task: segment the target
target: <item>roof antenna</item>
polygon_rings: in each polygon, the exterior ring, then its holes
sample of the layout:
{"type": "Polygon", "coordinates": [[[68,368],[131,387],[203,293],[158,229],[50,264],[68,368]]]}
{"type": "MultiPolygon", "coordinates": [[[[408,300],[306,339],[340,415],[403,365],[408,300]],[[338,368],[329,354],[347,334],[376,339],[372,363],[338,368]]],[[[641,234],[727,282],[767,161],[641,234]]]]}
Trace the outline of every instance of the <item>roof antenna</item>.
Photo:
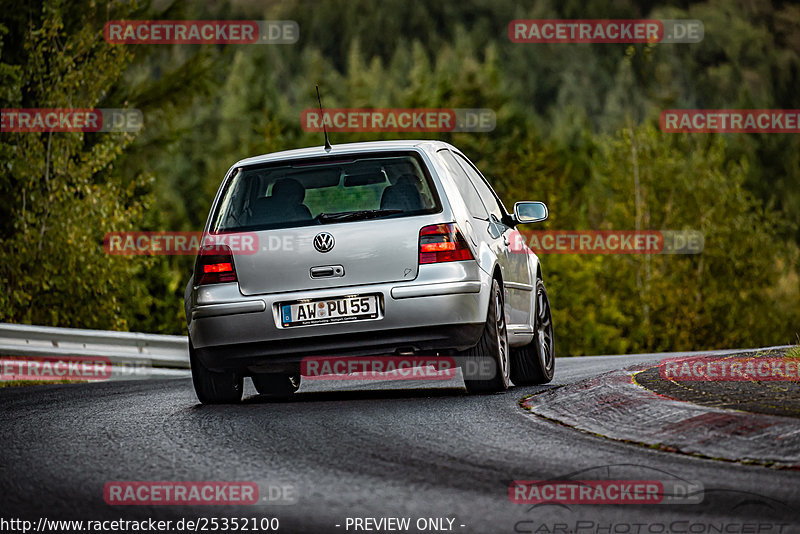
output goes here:
{"type": "Polygon", "coordinates": [[[325,124],[323,109],[322,109],[320,96],[319,89],[318,85],[316,85],[316,90],[318,99],[320,114],[322,122],[325,141],[325,148],[324,146],[326,152],[330,152],[332,149],[328,136],[325,124]]]}

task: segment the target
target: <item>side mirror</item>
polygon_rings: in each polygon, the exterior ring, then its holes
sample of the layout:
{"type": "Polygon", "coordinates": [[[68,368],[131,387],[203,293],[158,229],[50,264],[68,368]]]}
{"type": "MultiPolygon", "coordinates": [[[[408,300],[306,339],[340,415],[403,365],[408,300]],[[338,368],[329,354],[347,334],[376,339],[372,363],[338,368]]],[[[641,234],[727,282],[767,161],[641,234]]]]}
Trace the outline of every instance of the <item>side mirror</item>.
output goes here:
{"type": "Polygon", "coordinates": [[[549,214],[548,209],[545,203],[536,201],[524,201],[515,203],[514,208],[514,218],[516,222],[521,224],[538,222],[546,220],[549,214]]]}

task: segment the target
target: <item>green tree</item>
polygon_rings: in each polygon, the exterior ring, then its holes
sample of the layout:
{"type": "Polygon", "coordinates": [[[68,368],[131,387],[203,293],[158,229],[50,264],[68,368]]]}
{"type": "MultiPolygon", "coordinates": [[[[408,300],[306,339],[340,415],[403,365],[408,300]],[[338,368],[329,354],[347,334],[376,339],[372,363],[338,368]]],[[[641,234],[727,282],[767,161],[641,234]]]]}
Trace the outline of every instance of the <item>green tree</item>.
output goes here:
{"type": "Polygon", "coordinates": [[[763,207],[744,187],[748,161],[732,162],[725,157],[726,141],[721,137],[662,133],[649,125],[629,128],[601,143],[595,159],[595,179],[587,190],[590,227],[599,229],[698,230],[704,234],[704,251],[697,255],[625,255],[604,257],[603,268],[597,280],[598,293],[610,300],[625,320],[620,323],[622,337],[629,340],[633,351],[686,350],[701,347],[759,346],[777,338],[787,342],[791,340],[797,315],[778,317],[772,290],[778,282],[790,256],[778,237],[778,216],[763,207]]]}
{"type": "MultiPolygon", "coordinates": [[[[0,178],[1,215],[0,220],[0,281],[0,321],[125,330],[146,317],[177,317],[181,308],[158,291],[176,283],[163,258],[109,256],[102,247],[106,232],[144,229],[153,218],[153,177],[149,173],[121,165],[123,155],[132,152],[138,135],[131,133],[1,133],[0,150],[3,162],[0,178]]],[[[141,15],[145,8],[135,2],[102,5],[92,2],[69,3],[57,0],[47,0],[17,9],[2,5],[0,72],[4,77],[0,108],[97,108],[129,107],[143,110],[146,122],[154,117],[147,113],[169,105],[169,99],[158,98],[159,91],[177,97],[176,86],[189,87],[180,70],[167,71],[161,81],[132,84],[125,78],[135,58],[132,47],[107,44],[101,31],[105,20],[141,15]]],[[[180,323],[170,318],[170,327],[180,323]]]]}

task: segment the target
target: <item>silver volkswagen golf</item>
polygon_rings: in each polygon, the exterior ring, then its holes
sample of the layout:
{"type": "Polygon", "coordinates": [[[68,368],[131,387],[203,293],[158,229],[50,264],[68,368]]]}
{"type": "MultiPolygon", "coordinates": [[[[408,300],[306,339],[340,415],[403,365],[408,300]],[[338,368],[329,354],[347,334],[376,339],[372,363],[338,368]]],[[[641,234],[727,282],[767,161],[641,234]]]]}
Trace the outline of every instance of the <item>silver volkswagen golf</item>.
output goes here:
{"type": "Polygon", "coordinates": [[[549,212],[542,202],[517,202],[510,215],[481,173],[458,149],[446,143],[431,141],[381,141],[285,151],[241,160],[230,169],[216,195],[205,228],[205,240],[186,290],[185,304],[194,388],[201,403],[239,402],[245,377],[250,376],[259,394],[288,397],[299,388],[303,358],[330,356],[376,357],[417,355],[457,360],[469,392],[501,391],[513,384],[549,383],[554,374],[554,340],[550,309],[538,260],[515,229],[516,225],[546,220],[549,212]],[[481,373],[467,372],[470,363],[480,363],[481,373]]]}

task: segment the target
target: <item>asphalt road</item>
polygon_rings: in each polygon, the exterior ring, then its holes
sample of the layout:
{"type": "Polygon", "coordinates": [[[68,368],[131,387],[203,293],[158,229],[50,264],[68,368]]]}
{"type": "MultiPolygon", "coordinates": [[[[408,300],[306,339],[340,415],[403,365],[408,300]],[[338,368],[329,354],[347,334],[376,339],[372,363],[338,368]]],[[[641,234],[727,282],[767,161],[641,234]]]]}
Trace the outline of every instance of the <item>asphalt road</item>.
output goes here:
{"type": "MultiPolygon", "coordinates": [[[[442,524],[456,532],[695,533],[800,532],[800,473],[696,458],[644,448],[585,434],[526,413],[517,404],[521,397],[544,387],[513,388],[504,394],[468,396],[460,389],[381,390],[383,384],[367,383],[350,392],[332,390],[353,385],[337,382],[305,384],[293,402],[275,402],[257,396],[248,381],[245,403],[235,406],[200,406],[187,379],[0,388],[0,518],[99,519],[139,518],[170,519],[206,517],[278,517],[281,532],[356,532],[346,518],[409,517],[412,529],[419,518],[448,518],[442,524]],[[704,490],[701,504],[519,504],[509,501],[508,489],[510,481],[545,479],[681,480],[699,482],[704,490]],[[299,498],[297,504],[238,506],[110,506],[103,499],[104,484],[111,481],[175,481],[257,481],[261,486],[277,482],[293,485],[299,498]]],[[[659,360],[657,355],[558,359],[553,388],[632,364],[659,360]]]]}

